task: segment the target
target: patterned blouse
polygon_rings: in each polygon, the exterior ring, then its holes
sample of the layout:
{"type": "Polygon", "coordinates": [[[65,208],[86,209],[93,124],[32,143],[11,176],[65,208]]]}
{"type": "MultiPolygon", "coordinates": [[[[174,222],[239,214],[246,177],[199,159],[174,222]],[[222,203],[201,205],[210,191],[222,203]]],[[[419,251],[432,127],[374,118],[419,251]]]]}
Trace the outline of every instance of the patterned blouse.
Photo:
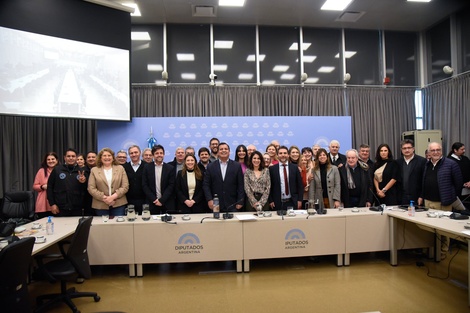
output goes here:
{"type": "Polygon", "coordinates": [[[252,208],[254,203],[259,202],[263,207],[267,202],[270,191],[271,182],[270,179],[269,171],[266,167],[265,169],[263,169],[259,178],[257,178],[254,171],[250,169],[247,169],[244,175],[244,188],[250,204],[252,208]],[[259,201],[254,196],[255,193],[262,194],[262,195],[259,201]]]}

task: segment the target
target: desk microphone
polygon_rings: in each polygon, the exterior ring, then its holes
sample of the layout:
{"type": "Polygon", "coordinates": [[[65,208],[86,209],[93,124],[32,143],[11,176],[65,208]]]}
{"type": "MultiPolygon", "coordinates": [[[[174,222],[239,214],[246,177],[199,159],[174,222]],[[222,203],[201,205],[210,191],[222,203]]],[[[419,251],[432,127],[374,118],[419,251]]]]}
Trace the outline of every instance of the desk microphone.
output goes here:
{"type": "Polygon", "coordinates": [[[228,206],[227,206],[225,211],[226,211],[223,215],[223,219],[232,219],[234,217],[233,213],[231,213],[230,214],[229,209],[235,206],[240,202],[244,200],[244,198],[237,200],[236,202],[228,206]]]}
{"type": "Polygon", "coordinates": [[[381,211],[382,213],[381,212],[382,216],[386,205],[384,204],[380,204],[380,200],[379,199],[375,194],[372,189],[373,188],[369,188],[369,190],[372,194],[375,199],[377,200],[378,204],[378,205],[374,207],[372,205],[369,209],[369,210],[378,212],[381,211]]]}
{"type": "Polygon", "coordinates": [[[170,211],[166,211],[164,215],[161,216],[161,220],[166,223],[173,224],[177,224],[177,222],[176,221],[172,221],[173,217],[173,216],[168,213],[170,211]]]}

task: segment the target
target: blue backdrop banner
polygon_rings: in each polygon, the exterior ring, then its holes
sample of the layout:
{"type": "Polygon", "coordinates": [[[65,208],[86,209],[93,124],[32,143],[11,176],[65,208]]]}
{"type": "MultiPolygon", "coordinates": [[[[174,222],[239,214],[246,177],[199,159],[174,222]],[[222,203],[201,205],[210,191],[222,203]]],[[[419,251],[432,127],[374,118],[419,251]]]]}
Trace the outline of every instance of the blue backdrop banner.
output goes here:
{"type": "Polygon", "coordinates": [[[209,147],[210,138],[216,137],[222,142],[227,142],[230,147],[232,160],[237,146],[241,144],[247,145],[254,144],[259,151],[265,151],[267,145],[273,140],[278,140],[280,144],[289,147],[294,144],[301,149],[305,147],[312,147],[315,143],[327,149],[330,141],[336,138],[341,144],[341,153],[351,148],[352,141],[351,130],[351,117],[338,117],[322,116],[308,117],[298,116],[294,117],[276,116],[263,117],[258,115],[255,117],[197,117],[133,118],[131,122],[120,122],[98,121],[98,149],[109,147],[115,151],[126,149],[131,145],[136,144],[143,149],[155,143],[163,145],[166,153],[165,163],[171,161],[177,147],[183,147],[192,146],[196,151],[202,147],[209,147]]]}

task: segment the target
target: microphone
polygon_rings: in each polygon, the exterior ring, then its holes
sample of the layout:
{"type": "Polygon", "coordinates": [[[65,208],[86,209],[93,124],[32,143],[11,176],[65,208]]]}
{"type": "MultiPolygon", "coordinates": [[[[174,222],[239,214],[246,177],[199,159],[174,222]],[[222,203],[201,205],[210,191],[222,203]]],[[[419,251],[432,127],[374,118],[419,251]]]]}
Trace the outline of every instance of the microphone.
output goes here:
{"type": "Polygon", "coordinates": [[[177,222],[176,221],[172,221],[173,217],[173,216],[168,213],[169,211],[167,210],[164,215],[161,216],[161,220],[166,223],[173,224],[177,224],[177,222]]]}
{"type": "Polygon", "coordinates": [[[369,209],[369,210],[378,212],[380,211],[382,212],[382,216],[386,205],[384,204],[380,204],[380,200],[379,199],[375,194],[372,189],[373,188],[369,188],[369,190],[372,194],[375,199],[380,205],[378,205],[374,207],[371,206],[369,209]]]}
{"type": "Polygon", "coordinates": [[[234,217],[233,213],[231,213],[230,214],[229,209],[235,206],[240,202],[244,200],[244,198],[237,200],[236,202],[226,207],[226,211],[223,215],[223,219],[232,219],[234,217]]]}

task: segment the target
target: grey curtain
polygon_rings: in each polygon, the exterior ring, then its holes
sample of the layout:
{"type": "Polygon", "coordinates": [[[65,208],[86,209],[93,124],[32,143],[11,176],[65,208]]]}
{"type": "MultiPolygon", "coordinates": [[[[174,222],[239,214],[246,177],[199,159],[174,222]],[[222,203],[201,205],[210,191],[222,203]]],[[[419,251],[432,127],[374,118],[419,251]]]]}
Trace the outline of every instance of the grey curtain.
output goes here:
{"type": "Polygon", "coordinates": [[[469,146],[470,134],[469,135],[470,118],[470,73],[466,73],[456,77],[431,85],[423,89],[423,100],[424,104],[423,117],[423,121],[424,129],[441,129],[443,138],[443,149],[445,154],[449,153],[452,143],[459,141],[469,146]]]}
{"type": "MultiPolygon", "coordinates": [[[[215,86],[133,86],[131,117],[168,117],[239,116],[352,116],[353,147],[357,147],[362,143],[369,143],[373,151],[380,143],[385,142],[391,146],[395,156],[402,131],[415,129],[414,98],[414,89],[388,88],[300,86],[265,86],[261,87],[233,86],[216,87],[215,86]]],[[[64,149],[71,147],[83,153],[97,148],[96,121],[25,117],[0,116],[2,158],[0,162],[0,197],[3,197],[3,192],[13,190],[30,190],[35,176],[43,156],[49,151],[57,151],[62,162],[64,149]]]]}
{"type": "Polygon", "coordinates": [[[43,156],[50,151],[58,152],[59,160],[63,164],[63,154],[64,150],[70,147],[82,152],[96,149],[97,144],[96,127],[96,121],[25,117],[0,116],[0,127],[1,131],[0,142],[1,151],[0,170],[0,198],[3,198],[4,191],[9,191],[32,190],[33,181],[42,161],[43,156]]]}
{"type": "Polygon", "coordinates": [[[346,90],[346,97],[350,114],[352,118],[352,127],[353,147],[358,147],[363,143],[371,145],[371,159],[375,158],[376,149],[380,144],[385,143],[389,145],[395,159],[400,156],[400,144],[402,132],[416,129],[416,119],[414,99],[415,95],[415,88],[381,88],[359,87],[348,87],[346,90]]]}

